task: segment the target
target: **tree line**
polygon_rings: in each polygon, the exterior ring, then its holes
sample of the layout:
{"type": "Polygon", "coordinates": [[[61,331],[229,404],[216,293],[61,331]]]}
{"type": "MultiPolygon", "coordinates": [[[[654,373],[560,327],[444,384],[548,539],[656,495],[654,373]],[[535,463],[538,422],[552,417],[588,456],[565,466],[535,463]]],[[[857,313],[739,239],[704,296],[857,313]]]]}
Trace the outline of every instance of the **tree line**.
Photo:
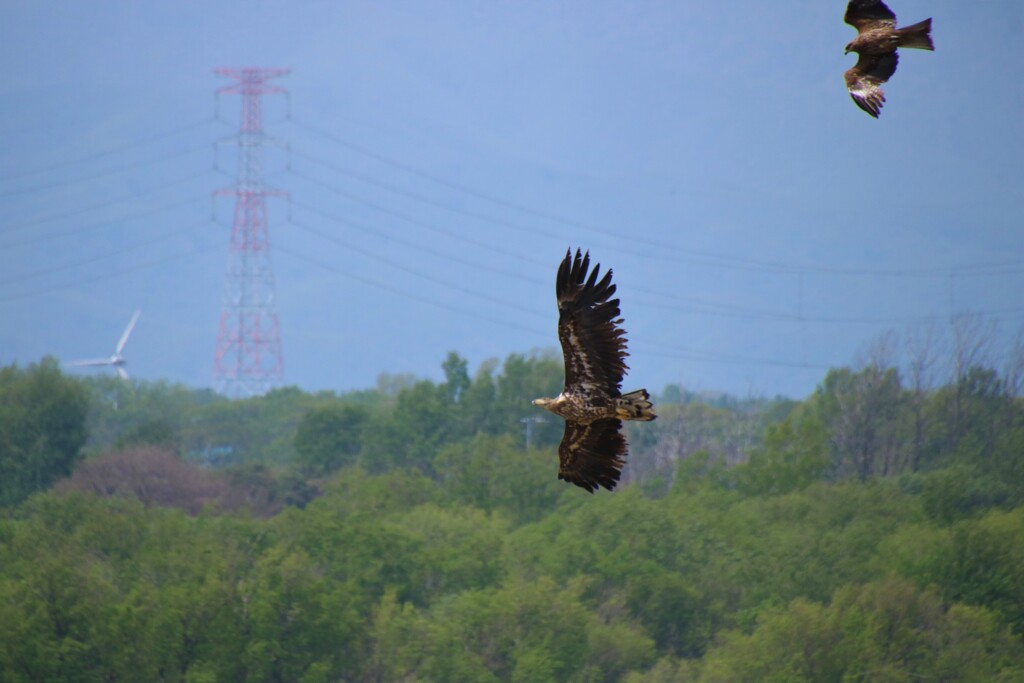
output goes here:
{"type": "Polygon", "coordinates": [[[443,363],[444,382],[384,375],[374,391],[308,394],[292,387],[240,402],[164,383],[85,382],[62,375],[53,361],[0,373],[0,681],[624,681],[631,683],[758,681],[1015,681],[1024,679],[1024,406],[1008,370],[967,363],[942,384],[928,385],[874,356],[856,367],[833,369],[806,400],[703,398],[669,386],[661,393],[659,420],[629,434],[632,446],[625,484],[613,494],[590,495],[555,479],[560,423],[533,423],[526,448],[528,399],[558,391],[562,363],[550,353],[518,354],[475,370],[453,352],[443,363]]]}

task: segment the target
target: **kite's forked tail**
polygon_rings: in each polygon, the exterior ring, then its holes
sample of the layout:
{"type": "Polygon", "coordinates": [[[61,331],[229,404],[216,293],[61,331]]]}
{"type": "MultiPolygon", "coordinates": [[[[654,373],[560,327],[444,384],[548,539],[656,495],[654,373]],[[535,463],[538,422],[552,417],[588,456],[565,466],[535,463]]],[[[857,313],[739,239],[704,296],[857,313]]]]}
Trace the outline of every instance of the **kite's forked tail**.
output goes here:
{"type": "Polygon", "coordinates": [[[932,18],[920,22],[897,30],[896,32],[899,37],[899,47],[914,48],[928,50],[934,50],[934,45],[930,34],[932,18]]]}
{"type": "Polygon", "coordinates": [[[644,389],[640,389],[623,395],[616,399],[616,418],[623,420],[629,420],[650,421],[656,419],[656,415],[653,411],[653,406],[649,399],[649,393],[644,389]]]}

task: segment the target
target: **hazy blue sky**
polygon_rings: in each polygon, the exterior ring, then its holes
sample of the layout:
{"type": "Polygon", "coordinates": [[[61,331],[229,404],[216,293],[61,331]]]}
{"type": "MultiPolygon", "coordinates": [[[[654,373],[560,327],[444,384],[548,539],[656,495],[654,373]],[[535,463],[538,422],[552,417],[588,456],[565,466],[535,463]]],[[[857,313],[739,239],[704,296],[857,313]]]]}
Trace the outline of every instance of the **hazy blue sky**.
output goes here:
{"type": "Polygon", "coordinates": [[[231,201],[210,194],[233,182],[236,165],[230,149],[213,147],[237,129],[238,97],[222,97],[216,119],[214,66],[289,66],[290,114],[282,96],[266,100],[266,129],[292,150],[267,150],[266,183],[291,193],[293,203],[269,202],[273,261],[287,382],[309,390],[370,388],[381,371],[438,378],[446,351],[457,350],[476,368],[484,359],[556,346],[553,278],[566,246],[582,246],[615,272],[632,353],[627,388],[678,383],[696,390],[805,396],[832,366],[847,365],[885,330],[947,329],[951,314],[970,312],[992,321],[995,356],[1024,325],[1024,40],[1024,4],[1017,0],[892,0],[902,25],[933,16],[936,53],[904,49],[880,121],[870,118],[849,100],[841,76],[855,59],[842,53],[854,30],[842,22],[845,2],[416,2],[129,2],[63,3],[7,0],[0,28],[0,129],[0,363],[28,364],[49,353],[66,360],[109,354],[135,308],[143,314],[125,353],[133,377],[210,385],[232,210],[231,201]]]}

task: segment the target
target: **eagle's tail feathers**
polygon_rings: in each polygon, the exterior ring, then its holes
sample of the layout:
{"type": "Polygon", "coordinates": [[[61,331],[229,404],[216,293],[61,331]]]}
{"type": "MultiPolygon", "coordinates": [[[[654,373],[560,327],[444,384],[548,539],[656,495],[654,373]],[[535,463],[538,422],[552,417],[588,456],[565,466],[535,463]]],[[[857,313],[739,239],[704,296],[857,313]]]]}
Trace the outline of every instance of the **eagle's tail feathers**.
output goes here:
{"type": "Polygon", "coordinates": [[[899,47],[914,48],[928,50],[934,50],[934,45],[930,34],[932,18],[929,18],[921,22],[896,30],[899,37],[899,47]]]}
{"type": "Polygon", "coordinates": [[[644,389],[640,389],[623,395],[617,399],[616,410],[616,416],[618,419],[627,420],[650,421],[656,419],[656,415],[653,410],[653,406],[649,399],[649,393],[644,389]]]}

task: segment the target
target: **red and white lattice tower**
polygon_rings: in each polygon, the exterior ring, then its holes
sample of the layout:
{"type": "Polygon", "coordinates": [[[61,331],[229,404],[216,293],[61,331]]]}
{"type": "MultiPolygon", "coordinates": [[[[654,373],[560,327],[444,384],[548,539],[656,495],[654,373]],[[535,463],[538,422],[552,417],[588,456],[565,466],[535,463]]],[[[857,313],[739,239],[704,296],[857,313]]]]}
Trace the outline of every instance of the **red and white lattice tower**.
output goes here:
{"type": "Polygon", "coordinates": [[[213,373],[214,390],[229,396],[240,397],[262,395],[283,378],[283,359],[278,318],[274,308],[274,283],[267,226],[266,197],[287,197],[287,193],[266,186],[263,182],[263,144],[268,140],[263,131],[263,95],[287,93],[284,88],[266,83],[271,79],[286,75],[289,69],[259,68],[217,68],[215,74],[233,79],[233,83],[217,90],[217,94],[237,94],[241,96],[240,131],[231,141],[238,147],[238,179],[235,187],[219,190],[214,194],[234,196],[235,204],[213,373]]]}

